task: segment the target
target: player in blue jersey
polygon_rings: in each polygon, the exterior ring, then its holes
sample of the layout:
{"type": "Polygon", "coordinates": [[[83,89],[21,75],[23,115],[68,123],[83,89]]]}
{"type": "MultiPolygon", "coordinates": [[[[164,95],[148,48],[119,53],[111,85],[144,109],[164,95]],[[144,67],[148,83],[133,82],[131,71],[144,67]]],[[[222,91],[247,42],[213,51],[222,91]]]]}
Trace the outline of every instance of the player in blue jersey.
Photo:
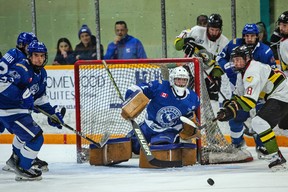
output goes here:
{"type": "MultiPolygon", "coordinates": [[[[21,32],[18,36],[16,43],[16,48],[13,48],[8,51],[1,59],[0,57],[0,77],[6,73],[7,73],[8,70],[8,66],[12,66],[12,65],[21,61],[27,58],[27,50],[26,50],[29,44],[33,41],[38,41],[37,37],[31,32],[21,32]]],[[[1,122],[0,123],[0,133],[2,133],[5,129],[5,128],[1,122]]]]}
{"type": "Polygon", "coordinates": [[[34,41],[29,44],[27,49],[28,53],[28,59],[22,61],[11,66],[9,66],[8,71],[4,76],[5,78],[1,77],[0,88],[0,120],[9,132],[15,135],[13,141],[13,153],[10,158],[6,163],[8,165],[14,169],[16,174],[16,180],[37,180],[41,179],[42,171],[31,166],[41,148],[44,139],[43,137],[42,130],[33,119],[31,115],[34,105],[36,105],[50,114],[57,118],[57,122],[51,121],[48,117],[48,123],[52,126],[61,128],[59,122],[63,122],[61,114],[55,111],[55,105],[53,108],[50,104],[46,94],[47,78],[47,73],[44,67],[47,61],[47,48],[42,42],[34,41]]]}
{"type": "MultiPolygon", "coordinates": [[[[237,73],[235,73],[231,67],[230,60],[230,56],[234,48],[241,45],[245,45],[252,50],[253,59],[262,63],[270,65],[272,68],[276,68],[276,64],[273,53],[269,46],[259,41],[259,31],[256,24],[246,24],[242,31],[242,38],[237,38],[230,41],[227,45],[217,57],[217,61],[228,77],[231,84],[231,88],[233,92],[237,77],[237,73]]],[[[242,147],[244,145],[243,130],[244,122],[250,117],[249,113],[243,111],[239,111],[237,118],[229,121],[230,128],[231,134],[230,133],[232,144],[236,147],[242,147]]],[[[260,153],[267,154],[265,149],[262,143],[257,135],[253,135],[256,143],[256,148],[258,152],[258,157],[260,158],[265,157],[260,153]]],[[[261,102],[259,102],[259,109],[261,106],[261,102]]],[[[227,100],[223,102],[224,106],[227,100]]]]}
{"type": "MultiPolygon", "coordinates": [[[[38,41],[38,40],[34,33],[30,32],[22,32],[18,35],[16,43],[16,48],[13,48],[8,51],[0,60],[0,76],[8,72],[9,67],[14,65],[15,64],[20,62],[24,59],[27,59],[28,51],[27,53],[27,48],[29,44],[33,41],[38,41]]],[[[46,171],[48,170],[48,163],[38,158],[37,157],[33,163],[33,166],[36,166],[46,171]]],[[[0,121],[0,133],[4,131],[5,129],[4,125],[0,121]]],[[[6,166],[2,168],[2,169],[6,171],[10,171],[11,169],[10,167],[6,166]]]]}
{"type": "MultiPolygon", "coordinates": [[[[131,86],[127,91],[125,97],[126,99],[136,91],[141,91],[150,101],[146,108],[146,113],[144,122],[140,126],[141,129],[148,143],[153,144],[164,144],[179,143],[179,133],[184,126],[180,120],[180,116],[185,116],[189,118],[193,117],[197,108],[199,107],[200,103],[199,97],[197,95],[194,91],[187,88],[189,81],[189,75],[187,71],[184,67],[180,66],[173,69],[173,70],[169,76],[169,81],[164,80],[160,82],[158,80],[147,83],[143,83],[131,86]]],[[[139,154],[140,150],[140,145],[135,135],[132,132],[132,150],[135,154],[139,154]]]]}

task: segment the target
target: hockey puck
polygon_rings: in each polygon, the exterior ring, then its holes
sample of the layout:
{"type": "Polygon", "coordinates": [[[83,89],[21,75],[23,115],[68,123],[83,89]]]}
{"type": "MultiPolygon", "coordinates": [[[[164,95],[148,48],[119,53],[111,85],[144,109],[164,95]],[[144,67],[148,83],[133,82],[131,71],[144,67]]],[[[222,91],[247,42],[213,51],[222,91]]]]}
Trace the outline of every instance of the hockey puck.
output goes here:
{"type": "Polygon", "coordinates": [[[210,178],[208,180],[207,178],[207,183],[211,186],[215,185],[214,184],[214,180],[210,178]]]}

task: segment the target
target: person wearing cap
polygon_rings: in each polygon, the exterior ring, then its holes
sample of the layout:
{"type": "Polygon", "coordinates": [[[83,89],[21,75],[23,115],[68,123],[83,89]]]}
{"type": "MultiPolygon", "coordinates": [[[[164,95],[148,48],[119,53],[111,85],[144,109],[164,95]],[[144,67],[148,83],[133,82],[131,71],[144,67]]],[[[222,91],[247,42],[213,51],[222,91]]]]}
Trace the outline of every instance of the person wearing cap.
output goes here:
{"type": "MultiPolygon", "coordinates": [[[[79,60],[96,60],[97,58],[96,44],[96,40],[95,36],[92,35],[91,31],[87,25],[85,24],[83,24],[78,33],[78,38],[80,39],[80,43],[76,45],[74,53],[76,61],[79,60]]],[[[103,57],[103,45],[100,45],[101,60],[103,57]]]]}
{"type": "Polygon", "coordinates": [[[267,36],[267,31],[265,23],[264,23],[260,21],[261,22],[258,22],[256,23],[259,33],[258,37],[260,42],[262,42],[267,45],[270,46],[271,43],[268,41],[267,36]]]}
{"type": "Polygon", "coordinates": [[[127,25],[125,21],[117,21],[115,24],[115,33],[116,35],[113,42],[109,43],[104,59],[145,59],[147,58],[145,50],[140,40],[128,34],[128,29],[127,25]]]}

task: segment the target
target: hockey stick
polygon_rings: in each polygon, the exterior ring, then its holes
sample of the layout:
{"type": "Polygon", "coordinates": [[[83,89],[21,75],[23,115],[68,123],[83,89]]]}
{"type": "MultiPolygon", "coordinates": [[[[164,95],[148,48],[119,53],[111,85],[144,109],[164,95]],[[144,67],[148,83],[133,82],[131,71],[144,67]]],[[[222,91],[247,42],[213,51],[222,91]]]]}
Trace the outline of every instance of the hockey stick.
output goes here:
{"type": "MultiPolygon", "coordinates": [[[[157,159],[154,157],[148,145],[148,143],[139,126],[134,120],[130,120],[132,127],[139,142],[149,163],[154,166],[165,168],[170,167],[182,167],[182,161],[165,161],[157,159]]],[[[113,76],[109,69],[105,60],[102,60],[102,62],[112,83],[118,95],[118,96],[122,101],[123,102],[125,101],[117,85],[113,76]]]]}
{"type": "MultiPolygon", "coordinates": [[[[83,133],[76,130],[70,126],[65,123],[60,122],[57,117],[51,115],[42,109],[38,106],[34,106],[34,108],[51,119],[53,121],[58,123],[64,127],[65,127],[72,131],[76,134],[90,142],[96,145],[96,147],[101,148],[106,144],[109,138],[110,134],[108,133],[106,134],[105,132],[102,138],[100,143],[95,142],[95,141],[88,137],[83,134],[83,133]]],[[[66,113],[66,108],[65,108],[63,109],[62,107],[61,111],[62,113],[64,109],[66,113]]]]}
{"type": "Polygon", "coordinates": [[[194,122],[186,117],[182,116],[181,115],[180,119],[182,122],[187,124],[191,126],[200,130],[207,127],[207,125],[205,124],[201,126],[197,126],[194,122]]]}

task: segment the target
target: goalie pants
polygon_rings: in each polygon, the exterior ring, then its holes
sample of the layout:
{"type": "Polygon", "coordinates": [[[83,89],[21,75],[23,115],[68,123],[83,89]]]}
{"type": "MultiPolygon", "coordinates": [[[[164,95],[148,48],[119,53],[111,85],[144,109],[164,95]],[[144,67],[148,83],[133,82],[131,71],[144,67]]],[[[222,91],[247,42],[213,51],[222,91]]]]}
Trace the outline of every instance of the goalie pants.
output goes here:
{"type": "Polygon", "coordinates": [[[5,117],[0,117],[1,123],[2,121],[4,125],[10,133],[15,134],[15,136],[13,142],[13,151],[19,158],[19,166],[25,169],[30,169],[32,165],[32,161],[37,157],[37,155],[43,144],[44,140],[42,133],[43,131],[33,119],[31,115],[32,114],[16,114],[18,115],[13,115],[5,117]]]}
{"type": "MultiPolygon", "coordinates": [[[[174,129],[169,129],[162,132],[158,132],[154,131],[144,122],[145,123],[140,124],[140,128],[148,144],[149,143],[152,145],[161,145],[166,144],[179,143],[179,131],[178,131],[174,129]]],[[[134,130],[133,130],[129,133],[128,133],[127,137],[131,137],[132,145],[132,152],[135,154],[139,154],[140,152],[140,144],[134,132],[134,130]]]]}

